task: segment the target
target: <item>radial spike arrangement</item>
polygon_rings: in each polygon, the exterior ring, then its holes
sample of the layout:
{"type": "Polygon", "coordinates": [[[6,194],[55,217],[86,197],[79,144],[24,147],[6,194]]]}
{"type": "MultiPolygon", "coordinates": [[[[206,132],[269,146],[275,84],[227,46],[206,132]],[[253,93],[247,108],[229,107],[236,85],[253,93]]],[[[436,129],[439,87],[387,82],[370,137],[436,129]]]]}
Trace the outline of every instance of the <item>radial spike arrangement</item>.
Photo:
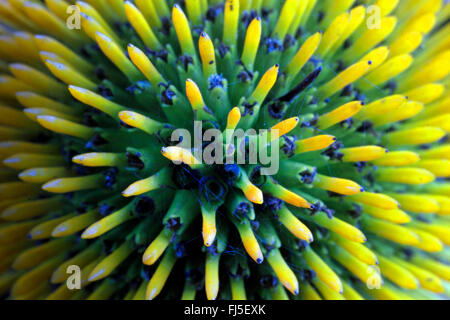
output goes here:
{"type": "Polygon", "coordinates": [[[450,297],[450,138],[450,33],[448,1],[322,0],[235,0],[33,1],[1,0],[0,13],[0,296],[11,299],[315,299],[440,299],[450,297]],[[81,290],[67,290],[68,267],[74,265],[82,269],[81,290]],[[80,28],[69,28],[67,5],[78,5],[80,28]],[[372,5],[379,5],[379,21],[373,15],[372,5]]]}

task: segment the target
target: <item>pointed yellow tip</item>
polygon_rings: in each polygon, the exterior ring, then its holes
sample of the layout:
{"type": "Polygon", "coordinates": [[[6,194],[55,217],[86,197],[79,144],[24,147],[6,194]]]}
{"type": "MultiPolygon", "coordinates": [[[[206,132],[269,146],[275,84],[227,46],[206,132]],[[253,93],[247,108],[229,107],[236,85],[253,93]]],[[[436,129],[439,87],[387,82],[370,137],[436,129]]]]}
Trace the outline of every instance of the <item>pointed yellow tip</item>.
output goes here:
{"type": "Polygon", "coordinates": [[[191,151],[178,147],[173,146],[169,147],[162,147],[161,150],[162,155],[168,159],[174,162],[178,162],[183,163],[190,166],[200,164],[201,162],[195,158],[191,151]]]}
{"type": "Polygon", "coordinates": [[[131,43],[130,42],[127,46],[127,49],[129,53],[131,53],[138,49],[136,46],[131,43]]]}
{"type": "Polygon", "coordinates": [[[78,98],[85,90],[86,89],[77,86],[71,85],[69,85],[68,88],[69,92],[73,95],[72,96],[78,100],[78,98]]]}
{"type": "Polygon", "coordinates": [[[208,232],[210,233],[205,233],[205,231],[204,230],[203,236],[204,240],[204,244],[206,247],[210,247],[214,242],[215,241],[216,233],[212,231],[208,232]]]}
{"type": "Polygon", "coordinates": [[[241,119],[241,113],[239,108],[238,107],[234,107],[229,113],[228,115],[227,122],[227,129],[232,130],[234,130],[237,126],[239,122],[241,119]]]}
{"type": "Polygon", "coordinates": [[[101,32],[97,31],[95,35],[96,35],[96,38],[98,42],[112,42],[112,39],[108,37],[108,36],[101,32]]]}
{"type": "Polygon", "coordinates": [[[256,102],[260,105],[262,104],[272,88],[275,84],[278,78],[279,69],[279,65],[277,64],[266,71],[266,72],[262,77],[254,91],[251,96],[250,101],[256,102]]]}
{"type": "Polygon", "coordinates": [[[210,247],[214,242],[216,237],[217,229],[216,230],[215,220],[204,219],[203,222],[203,228],[202,233],[205,247],[210,247]]]}
{"type": "Polygon", "coordinates": [[[89,274],[88,281],[91,282],[92,282],[100,280],[104,278],[105,277],[104,272],[106,271],[102,268],[98,270],[96,268],[89,274]]]}
{"type": "Polygon", "coordinates": [[[41,109],[33,108],[27,108],[23,110],[24,114],[30,119],[34,121],[37,121],[37,116],[41,115],[41,109]]]}
{"type": "Polygon", "coordinates": [[[159,259],[166,249],[169,244],[171,238],[167,238],[162,232],[150,245],[146,250],[144,253],[142,258],[143,264],[148,265],[153,265],[159,259]]]}
{"type": "Polygon", "coordinates": [[[59,225],[51,232],[52,237],[57,238],[62,237],[66,235],[65,233],[67,229],[66,225],[64,223],[59,225]]]}
{"type": "Polygon", "coordinates": [[[249,230],[241,231],[241,238],[246,251],[251,258],[258,264],[260,264],[264,261],[264,257],[259,244],[253,232],[252,232],[250,228],[249,230]]]}
{"type": "Polygon", "coordinates": [[[57,180],[53,180],[43,185],[42,188],[45,191],[56,193],[58,192],[59,188],[58,189],[59,185],[63,182],[63,179],[55,179],[57,180]]]}
{"type": "Polygon", "coordinates": [[[362,146],[364,147],[345,148],[341,150],[342,155],[343,153],[342,161],[347,162],[362,162],[373,161],[378,159],[384,156],[389,151],[383,147],[375,146],[362,146]]]}
{"type": "Polygon", "coordinates": [[[148,290],[147,288],[146,296],[146,300],[154,300],[152,299],[156,298],[157,294],[157,289],[149,286],[148,290]]]}
{"type": "Polygon", "coordinates": [[[191,105],[194,110],[197,110],[203,108],[204,106],[202,95],[199,88],[196,83],[192,80],[187,78],[186,83],[186,94],[191,105]]]}
{"type": "Polygon", "coordinates": [[[74,156],[72,159],[72,163],[73,161],[74,163],[82,165],[84,161],[84,156],[82,155],[76,155],[78,156],[74,156]]]}
{"type": "Polygon", "coordinates": [[[137,191],[136,188],[135,184],[130,185],[127,189],[125,189],[122,193],[122,195],[125,197],[130,197],[135,196],[137,191]]]}
{"type": "Polygon", "coordinates": [[[320,175],[319,179],[317,179],[314,185],[319,188],[320,188],[340,194],[348,196],[358,194],[364,192],[364,188],[352,180],[339,178],[328,177],[320,175]]]}
{"type": "Polygon", "coordinates": [[[312,207],[311,203],[310,203],[302,197],[294,193],[289,191],[284,198],[285,201],[290,204],[297,207],[302,208],[310,208],[312,207]]]}
{"type": "Polygon", "coordinates": [[[296,148],[295,152],[296,154],[309,152],[320,150],[327,148],[337,141],[336,137],[329,135],[321,135],[313,137],[307,139],[301,140],[296,141],[296,148]]]}
{"type": "Polygon", "coordinates": [[[251,184],[247,186],[244,191],[246,198],[250,201],[256,204],[263,204],[264,202],[263,193],[260,189],[255,186],[251,184]]]}
{"type": "Polygon", "coordinates": [[[142,262],[143,262],[143,264],[150,266],[154,264],[157,260],[157,256],[153,253],[146,253],[148,254],[144,254],[142,262]]]}
{"type": "Polygon", "coordinates": [[[158,173],[156,175],[142,180],[137,181],[132,184],[121,193],[125,197],[137,196],[156,189],[159,187],[159,182],[155,181],[155,177],[157,177],[158,173]]]}
{"type": "Polygon", "coordinates": [[[216,300],[218,293],[218,289],[217,289],[214,287],[207,287],[206,290],[207,296],[207,300],[212,301],[216,300]]]}
{"type": "Polygon", "coordinates": [[[137,115],[135,112],[129,111],[121,111],[120,113],[119,111],[119,116],[120,120],[126,124],[134,127],[135,123],[137,119],[137,115]]]}
{"type": "Polygon", "coordinates": [[[97,237],[98,237],[99,230],[98,225],[99,224],[95,223],[89,227],[82,233],[81,238],[84,239],[93,239],[97,237]]]}
{"type": "Polygon", "coordinates": [[[300,120],[298,117],[292,117],[292,118],[284,120],[271,128],[271,140],[273,141],[287,134],[296,128],[300,120]]]}
{"type": "Polygon", "coordinates": [[[37,121],[42,125],[44,125],[46,123],[51,123],[56,121],[58,119],[56,118],[57,117],[51,116],[42,115],[37,117],[37,121]]]}
{"type": "Polygon", "coordinates": [[[283,286],[290,292],[295,296],[298,295],[299,291],[298,286],[298,282],[296,281],[289,282],[285,281],[284,283],[283,281],[283,286]]]}

